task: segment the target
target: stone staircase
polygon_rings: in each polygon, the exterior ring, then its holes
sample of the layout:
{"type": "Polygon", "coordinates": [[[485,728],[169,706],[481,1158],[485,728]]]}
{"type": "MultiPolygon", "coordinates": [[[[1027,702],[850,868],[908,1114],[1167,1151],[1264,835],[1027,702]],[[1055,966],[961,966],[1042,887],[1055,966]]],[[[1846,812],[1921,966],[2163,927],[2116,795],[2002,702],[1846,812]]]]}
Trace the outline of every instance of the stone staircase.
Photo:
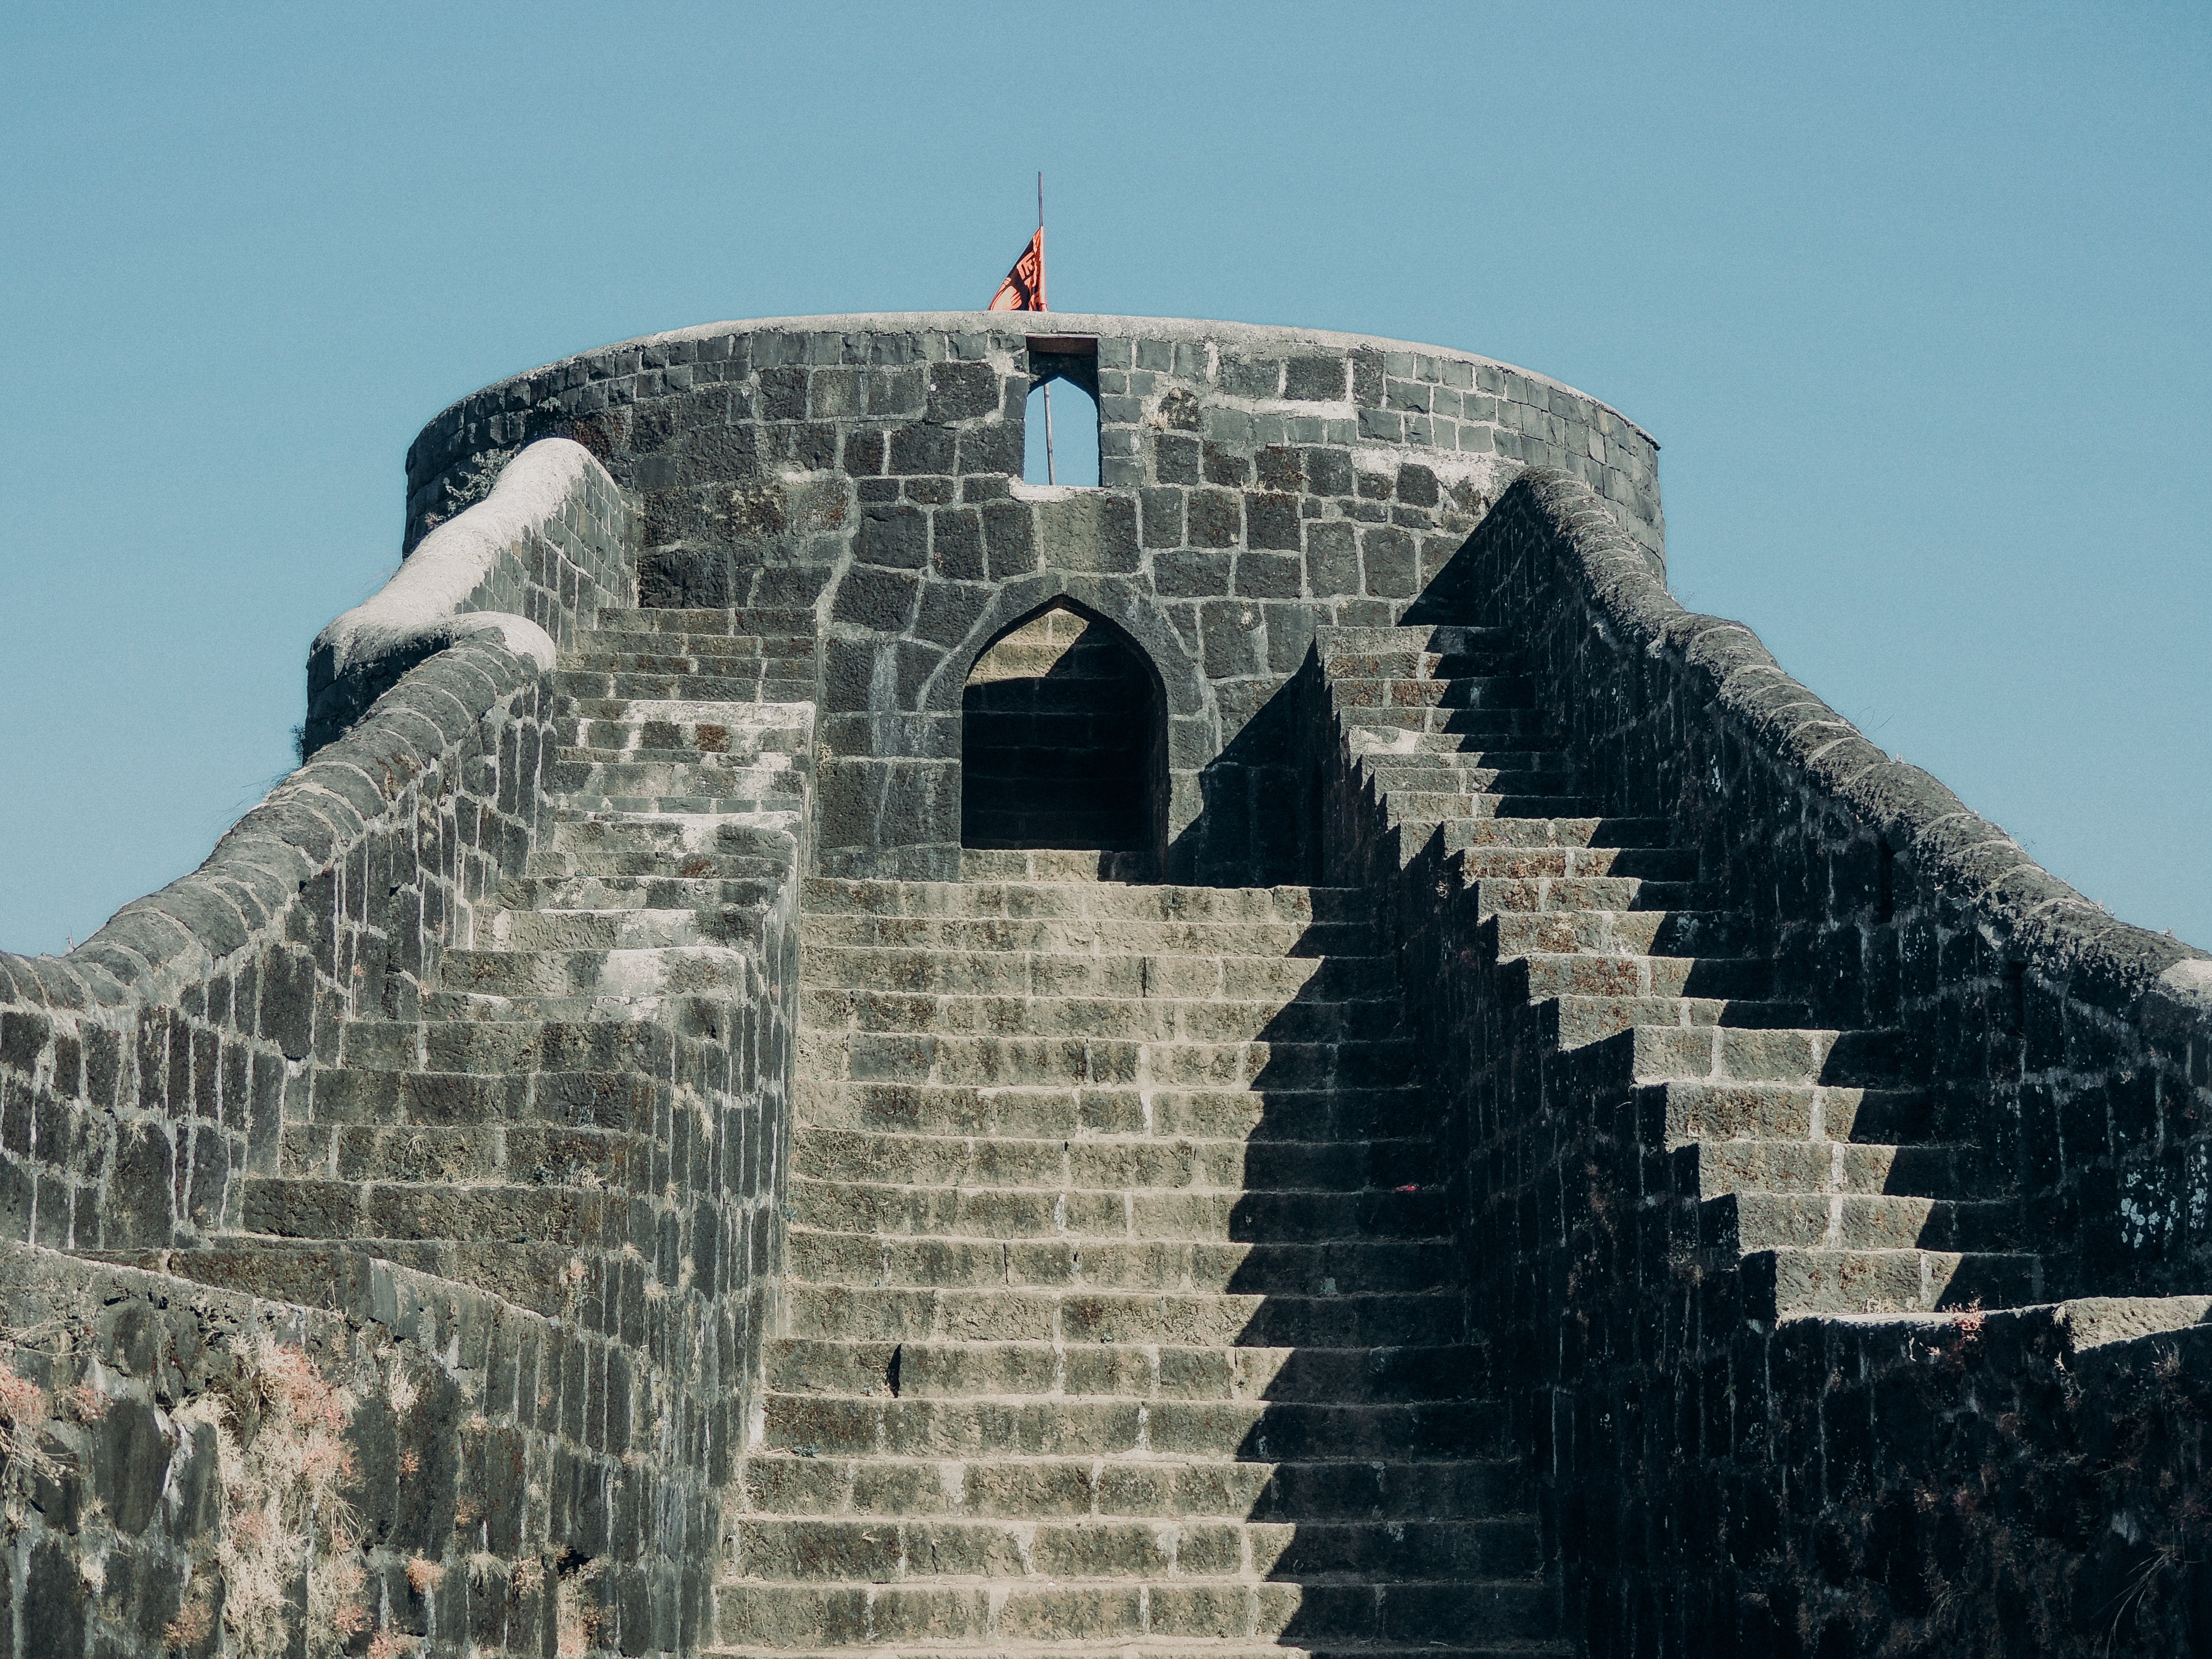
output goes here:
{"type": "Polygon", "coordinates": [[[1809,1009],[1771,994],[1772,971],[1747,922],[1700,882],[1695,848],[1672,846],[1664,819],[1607,817],[1563,749],[1543,742],[1534,686],[1503,634],[1474,627],[1324,629],[1318,646],[1336,727],[1409,857],[1435,838],[1473,890],[1503,990],[1528,1011],[1564,1087],[1595,1106],[1624,1098],[1674,1163],[1674,1189],[1692,1205],[1696,1266],[1743,1270],[1748,1312],[1770,1318],[2021,1304],[2036,1299],[2040,1261],[2021,1247],[2021,1220],[2013,1202],[1989,1190],[1977,1149],[1943,1139],[1926,1079],[1916,1077],[1901,1032],[1819,1029],[1809,1009]]]}
{"type": "Polygon", "coordinates": [[[718,1602],[723,1653],[1250,1654],[1558,1652],[1556,1601],[1480,1340],[1471,1340],[1390,962],[1363,894],[1324,889],[1214,890],[1100,882],[1097,854],[973,854],[964,884],[811,880],[805,896],[801,1085],[788,1195],[788,1279],[718,1602]]]}
{"type": "MultiPolygon", "coordinates": [[[[1376,900],[1360,889],[1146,886],[1130,854],[1000,848],[968,853],[960,884],[806,880],[799,927],[799,1060],[781,1246],[756,1212],[727,1271],[760,1286],[765,1385],[744,1427],[702,1645],[725,1654],[1496,1654],[1564,1651],[1556,1585],[1452,1213],[1449,1156],[1430,1109],[1376,900]]],[[[703,1193],[772,1188],[783,1152],[714,1117],[774,1066],[763,948],[800,862],[816,663],[808,613],[606,612],[557,670],[560,747],[541,760],[558,812],[527,867],[418,997],[394,975],[380,1016],[345,1021],[283,1129],[280,1166],[246,1180],[232,1250],[375,1255],[654,1343],[641,1305],[693,1289],[709,1253],[684,1229],[703,1193]]],[[[1533,686],[1497,635],[1444,627],[1325,631],[1319,644],[1334,721],[1407,850],[1441,844],[1473,889],[1492,965],[1569,1096],[1628,1106],[1664,1145],[1697,1262],[1742,1272],[1754,1314],[1862,1313],[2031,1300],[2039,1266],[1969,1147],[1947,1143],[1898,1033],[1824,1030],[1773,985],[1747,920],[1724,908],[1662,820],[1608,816],[1540,722],[1533,686]]]]}
{"type": "Polygon", "coordinates": [[[710,1249],[679,1235],[691,1204],[726,1190],[733,1170],[716,1166],[733,1131],[716,1111],[756,1088],[765,1055],[760,951],[769,910],[796,878],[814,693],[811,613],[606,611],[554,673],[560,747],[540,759],[556,817],[521,878],[508,881],[470,947],[447,951],[431,989],[374,1017],[347,1020],[283,1129],[280,1167],[244,1182],[241,1228],[225,1246],[315,1251],[331,1244],[480,1286],[546,1316],[573,1316],[587,1302],[611,1322],[634,1317],[646,1281],[689,1282],[678,1255],[710,1249]]]}

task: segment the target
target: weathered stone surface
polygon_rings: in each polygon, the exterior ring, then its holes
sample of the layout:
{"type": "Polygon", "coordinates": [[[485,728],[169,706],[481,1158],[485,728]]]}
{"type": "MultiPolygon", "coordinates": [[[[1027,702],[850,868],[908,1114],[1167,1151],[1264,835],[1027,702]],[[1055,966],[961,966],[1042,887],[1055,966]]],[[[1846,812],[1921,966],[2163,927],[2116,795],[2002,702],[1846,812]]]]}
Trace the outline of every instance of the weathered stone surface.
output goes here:
{"type": "Polygon", "coordinates": [[[1654,446],[1613,410],[1486,359],[1302,331],[1056,315],[854,318],[697,329],[588,354],[465,398],[409,454],[410,559],[374,651],[321,650],[311,669],[314,756],[181,883],[130,908],[67,960],[0,957],[0,1302],[11,1337],[0,1630],[67,1656],[345,1644],[371,1652],[1151,1651],[1758,1653],[2191,1651],[2198,1632],[2212,957],[2104,917],[1927,775],[1884,757],[1732,622],[1685,613],[1663,588],[1654,446]],[[1018,479],[1025,393],[1045,374],[1097,392],[1103,488],[1036,489],[1018,479]],[[220,1571],[279,1463],[319,1495],[270,1574],[220,1571]]]}

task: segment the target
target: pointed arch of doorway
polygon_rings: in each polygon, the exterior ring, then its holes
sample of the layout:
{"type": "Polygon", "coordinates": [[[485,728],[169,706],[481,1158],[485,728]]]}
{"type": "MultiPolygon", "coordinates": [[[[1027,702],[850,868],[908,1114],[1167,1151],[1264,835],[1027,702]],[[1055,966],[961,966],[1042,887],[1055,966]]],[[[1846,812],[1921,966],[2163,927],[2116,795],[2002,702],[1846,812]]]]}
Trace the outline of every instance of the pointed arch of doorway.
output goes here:
{"type": "Polygon", "coordinates": [[[1164,717],[1167,787],[1162,836],[1167,858],[1159,876],[1169,881],[1188,878],[1174,866],[1178,842],[1202,809],[1200,769],[1219,749],[1218,714],[1200,667],[1147,591],[1133,581],[1068,572],[1046,572],[1007,581],[920,688],[919,711],[957,715],[976,661],[1000,639],[1058,604],[1117,633],[1156,678],[1164,717]]]}

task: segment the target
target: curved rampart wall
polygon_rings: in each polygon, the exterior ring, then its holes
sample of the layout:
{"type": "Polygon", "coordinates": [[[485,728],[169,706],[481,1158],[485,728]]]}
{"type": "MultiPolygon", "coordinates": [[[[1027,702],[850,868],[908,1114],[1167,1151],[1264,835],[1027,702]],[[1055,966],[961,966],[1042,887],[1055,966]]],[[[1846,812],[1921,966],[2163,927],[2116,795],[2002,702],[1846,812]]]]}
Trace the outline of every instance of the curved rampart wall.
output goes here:
{"type": "Polygon", "coordinates": [[[1389,624],[1424,590],[1522,466],[1544,464],[1584,477],[1656,568],[1664,546],[1652,441],[1618,413],[1567,387],[1476,356],[1352,336],[1224,323],[1072,314],[917,313],[722,323],[602,349],[497,384],[452,405],[423,430],[408,456],[410,538],[421,536],[489,456],[550,434],[587,447],[637,502],[641,603],[808,611],[823,635],[817,863],[829,872],[950,878],[959,869],[959,690],[974,659],[1003,627],[1060,595],[1108,618],[1146,647],[1166,682],[1170,710],[1170,871],[1182,878],[1234,883],[1299,878],[1315,858],[1306,825],[1279,805],[1301,787],[1285,688],[1319,626],[1389,624]],[[1097,489],[1029,489],[1021,484],[1025,400],[1034,376],[1063,370],[1068,352],[1032,362],[1031,337],[1095,351],[1103,482],[1097,489]]]}
{"type": "Polygon", "coordinates": [[[605,605],[630,603],[635,588],[625,544],[631,514],[618,487],[582,447],[556,438],[532,443],[503,465],[482,501],[444,521],[414,545],[401,568],[377,594],[327,624],[311,647],[307,669],[307,712],[301,741],[304,758],[346,730],[410,667],[465,636],[493,634],[545,670],[605,605]]]}

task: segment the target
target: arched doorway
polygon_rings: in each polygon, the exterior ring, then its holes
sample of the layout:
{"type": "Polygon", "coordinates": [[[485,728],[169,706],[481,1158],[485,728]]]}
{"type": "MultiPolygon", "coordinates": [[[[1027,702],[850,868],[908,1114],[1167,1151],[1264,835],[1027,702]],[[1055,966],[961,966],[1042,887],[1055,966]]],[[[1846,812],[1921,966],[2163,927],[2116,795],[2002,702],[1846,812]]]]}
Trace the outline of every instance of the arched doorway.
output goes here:
{"type": "Polygon", "coordinates": [[[1168,787],[1164,699],[1158,674],[1140,648],[1115,627],[1061,598],[1006,630],[976,658],[963,692],[962,845],[978,849],[1082,849],[1140,854],[1139,866],[1156,872],[1164,859],[1168,787]]]}

